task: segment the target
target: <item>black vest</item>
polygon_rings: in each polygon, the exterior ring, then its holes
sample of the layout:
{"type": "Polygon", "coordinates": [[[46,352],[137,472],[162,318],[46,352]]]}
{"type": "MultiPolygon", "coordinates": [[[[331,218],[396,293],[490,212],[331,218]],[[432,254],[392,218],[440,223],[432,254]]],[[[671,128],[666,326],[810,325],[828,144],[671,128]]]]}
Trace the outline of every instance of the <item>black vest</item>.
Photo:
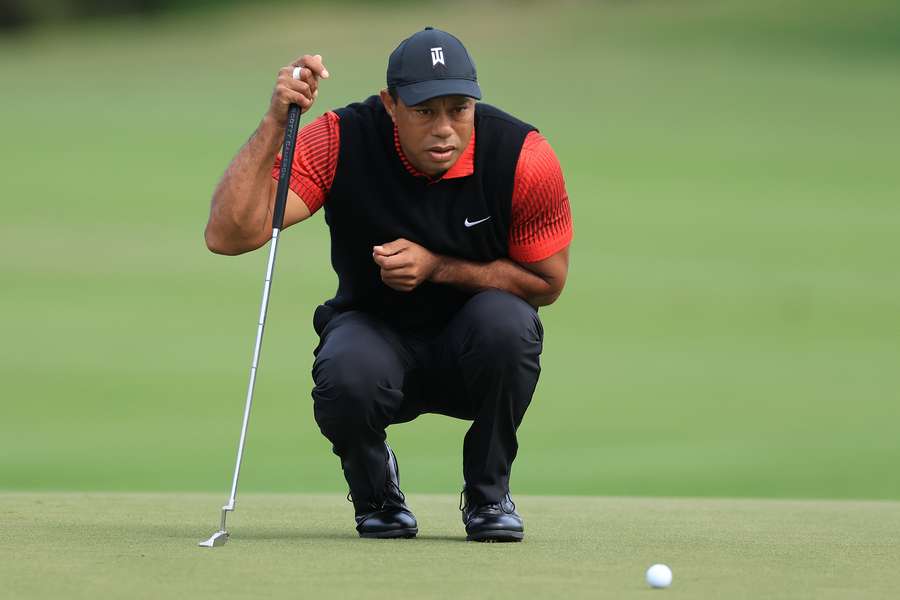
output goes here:
{"type": "Polygon", "coordinates": [[[436,253],[481,262],[488,262],[507,256],[514,177],[520,151],[526,135],[535,128],[491,106],[479,103],[475,110],[476,146],[473,175],[429,184],[428,179],[409,174],[395,148],[392,122],[377,95],[360,103],[355,103],[336,111],[340,118],[340,150],[335,177],[325,204],[325,218],[330,228],[332,265],[339,278],[337,294],[325,304],[340,311],[355,309],[370,312],[403,329],[441,327],[462,306],[471,294],[450,286],[425,282],[411,292],[394,291],[381,281],[379,268],[372,259],[372,247],[401,238],[411,240],[436,253]],[[470,227],[465,224],[487,218],[491,219],[470,227]]]}

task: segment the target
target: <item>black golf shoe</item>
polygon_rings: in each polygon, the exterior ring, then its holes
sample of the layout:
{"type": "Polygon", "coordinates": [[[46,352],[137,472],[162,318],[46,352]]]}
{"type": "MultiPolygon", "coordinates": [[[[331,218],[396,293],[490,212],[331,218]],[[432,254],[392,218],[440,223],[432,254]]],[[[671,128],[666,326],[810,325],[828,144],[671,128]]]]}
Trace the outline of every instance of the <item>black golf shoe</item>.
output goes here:
{"type": "Polygon", "coordinates": [[[475,505],[471,501],[464,487],[461,494],[460,503],[460,508],[467,535],[467,540],[485,542],[520,542],[524,537],[524,523],[508,493],[504,495],[499,502],[475,505]]]}
{"type": "Polygon", "coordinates": [[[405,503],[405,497],[399,486],[399,467],[395,456],[391,448],[385,443],[387,454],[387,473],[383,499],[379,501],[357,502],[353,500],[355,511],[356,528],[361,538],[412,538],[416,536],[418,531],[416,518],[405,503]]]}

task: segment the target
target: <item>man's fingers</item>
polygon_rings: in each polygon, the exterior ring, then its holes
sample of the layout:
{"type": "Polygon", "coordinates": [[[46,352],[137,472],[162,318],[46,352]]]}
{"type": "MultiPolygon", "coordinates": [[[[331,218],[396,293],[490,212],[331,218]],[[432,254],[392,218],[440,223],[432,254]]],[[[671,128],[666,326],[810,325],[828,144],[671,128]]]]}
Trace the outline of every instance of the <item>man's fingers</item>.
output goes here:
{"type": "Polygon", "coordinates": [[[296,104],[305,109],[309,108],[313,102],[308,93],[302,93],[294,89],[289,88],[285,88],[278,90],[277,97],[278,101],[285,105],[296,104]]]}
{"type": "Polygon", "coordinates": [[[322,60],[322,56],[317,54],[312,56],[311,62],[305,65],[312,70],[316,75],[318,77],[327,79],[331,76],[328,70],[325,66],[322,60]]]}
{"type": "Polygon", "coordinates": [[[388,270],[393,270],[407,266],[408,266],[409,262],[403,254],[404,253],[392,254],[373,252],[373,259],[381,268],[388,270]]]}
{"type": "Polygon", "coordinates": [[[417,280],[416,280],[415,276],[407,274],[398,275],[396,271],[387,271],[383,269],[381,271],[381,276],[384,283],[391,285],[415,285],[417,280]]]}
{"type": "Polygon", "coordinates": [[[411,263],[403,252],[389,257],[385,257],[382,263],[383,268],[390,271],[410,267],[411,263]]]}
{"type": "Polygon", "coordinates": [[[302,112],[309,111],[318,96],[318,81],[320,77],[329,77],[328,73],[323,64],[321,55],[303,55],[279,70],[276,84],[271,99],[268,113],[278,124],[285,125],[287,118],[289,105],[294,104],[300,106],[302,112]]]}
{"type": "Polygon", "coordinates": [[[311,98],[317,90],[318,80],[312,75],[308,69],[301,69],[301,76],[299,79],[293,76],[300,67],[286,66],[279,71],[279,83],[286,87],[306,93],[308,91],[311,98]]]}
{"type": "Polygon", "coordinates": [[[411,276],[397,276],[395,272],[382,270],[381,271],[381,280],[390,288],[400,291],[410,291],[415,288],[415,278],[411,276]]]}
{"type": "Polygon", "coordinates": [[[291,66],[300,66],[304,67],[304,76],[309,70],[317,78],[329,78],[330,74],[327,69],[323,64],[321,55],[309,55],[308,54],[300,57],[291,63],[291,66]]]}
{"type": "Polygon", "coordinates": [[[311,78],[312,86],[309,81],[293,79],[293,72],[294,67],[286,67],[280,70],[278,82],[276,89],[276,97],[283,105],[296,104],[300,105],[303,109],[307,109],[311,106],[317,95],[315,78],[311,78]]]}
{"type": "Polygon", "coordinates": [[[382,269],[390,271],[411,266],[411,263],[407,256],[403,253],[388,255],[373,253],[373,258],[375,261],[382,269]]]}
{"type": "Polygon", "coordinates": [[[304,109],[307,109],[311,107],[313,101],[306,95],[293,91],[289,91],[286,95],[289,104],[295,104],[299,106],[304,109]]]}
{"type": "Polygon", "coordinates": [[[307,95],[311,95],[316,85],[315,80],[311,83],[302,79],[295,79],[291,76],[283,81],[286,87],[307,95]]]}
{"type": "Polygon", "coordinates": [[[318,85],[318,79],[315,75],[310,69],[306,68],[298,67],[294,67],[300,69],[300,78],[298,79],[295,78],[295,81],[301,82],[307,85],[314,94],[317,91],[318,85]]]}
{"type": "Polygon", "coordinates": [[[373,253],[388,256],[399,253],[400,252],[409,246],[409,242],[402,238],[400,238],[391,242],[373,247],[373,253]]]}

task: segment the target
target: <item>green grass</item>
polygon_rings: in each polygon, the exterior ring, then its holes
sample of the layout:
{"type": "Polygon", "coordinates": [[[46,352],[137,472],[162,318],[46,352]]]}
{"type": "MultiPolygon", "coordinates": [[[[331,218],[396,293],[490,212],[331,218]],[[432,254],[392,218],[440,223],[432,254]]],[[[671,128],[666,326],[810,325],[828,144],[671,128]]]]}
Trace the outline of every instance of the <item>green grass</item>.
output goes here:
{"type": "MultiPolygon", "coordinates": [[[[559,303],[541,312],[547,333],[542,380],[522,430],[512,490],[525,494],[721,496],[900,499],[900,436],[900,210],[897,153],[900,136],[900,10],[894,2],[697,2],[442,4],[374,7],[249,8],[139,23],[106,21],[0,40],[2,201],[0,205],[0,377],[3,383],[0,429],[0,489],[16,490],[222,491],[230,478],[265,259],[261,253],[229,259],[207,254],[201,236],[212,188],[228,161],[262,116],[277,68],[302,51],[322,52],[333,77],[321,91],[317,112],[364,97],[381,86],[386,56],[400,38],[428,23],[457,32],[476,58],[486,99],[540,126],[563,163],[575,218],[570,283],[559,303]]],[[[344,490],[337,461],[313,422],[309,395],[313,308],[334,292],[324,221],[318,216],[284,235],[242,485],[246,490],[292,492],[344,490]]],[[[459,488],[463,422],[428,417],[390,430],[408,491],[445,493],[459,488]]]]}
{"type": "Polygon", "coordinates": [[[900,504],[893,502],[790,501],[542,497],[518,497],[519,507],[526,519],[527,539],[521,544],[465,544],[454,496],[413,494],[410,499],[419,519],[420,535],[416,540],[359,540],[352,527],[351,509],[339,495],[245,495],[231,521],[232,541],[218,549],[200,549],[195,543],[215,529],[218,494],[0,494],[4,534],[0,539],[3,598],[54,597],[205,598],[290,597],[443,598],[476,597],[505,598],[645,598],[658,593],[668,598],[887,598],[894,593],[895,558],[900,550],[900,504]],[[656,562],[666,562],[674,570],[673,586],[664,592],[653,592],[644,582],[644,569],[656,562]]]}

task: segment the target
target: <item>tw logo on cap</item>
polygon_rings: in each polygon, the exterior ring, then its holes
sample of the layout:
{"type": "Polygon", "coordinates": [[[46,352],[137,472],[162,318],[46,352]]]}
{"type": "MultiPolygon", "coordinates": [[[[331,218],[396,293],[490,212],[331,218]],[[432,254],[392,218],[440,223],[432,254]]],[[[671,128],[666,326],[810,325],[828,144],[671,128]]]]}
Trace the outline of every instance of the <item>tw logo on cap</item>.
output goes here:
{"type": "Polygon", "coordinates": [[[446,65],[444,58],[443,49],[442,47],[430,48],[431,53],[432,65],[434,67],[438,64],[446,65]]]}

